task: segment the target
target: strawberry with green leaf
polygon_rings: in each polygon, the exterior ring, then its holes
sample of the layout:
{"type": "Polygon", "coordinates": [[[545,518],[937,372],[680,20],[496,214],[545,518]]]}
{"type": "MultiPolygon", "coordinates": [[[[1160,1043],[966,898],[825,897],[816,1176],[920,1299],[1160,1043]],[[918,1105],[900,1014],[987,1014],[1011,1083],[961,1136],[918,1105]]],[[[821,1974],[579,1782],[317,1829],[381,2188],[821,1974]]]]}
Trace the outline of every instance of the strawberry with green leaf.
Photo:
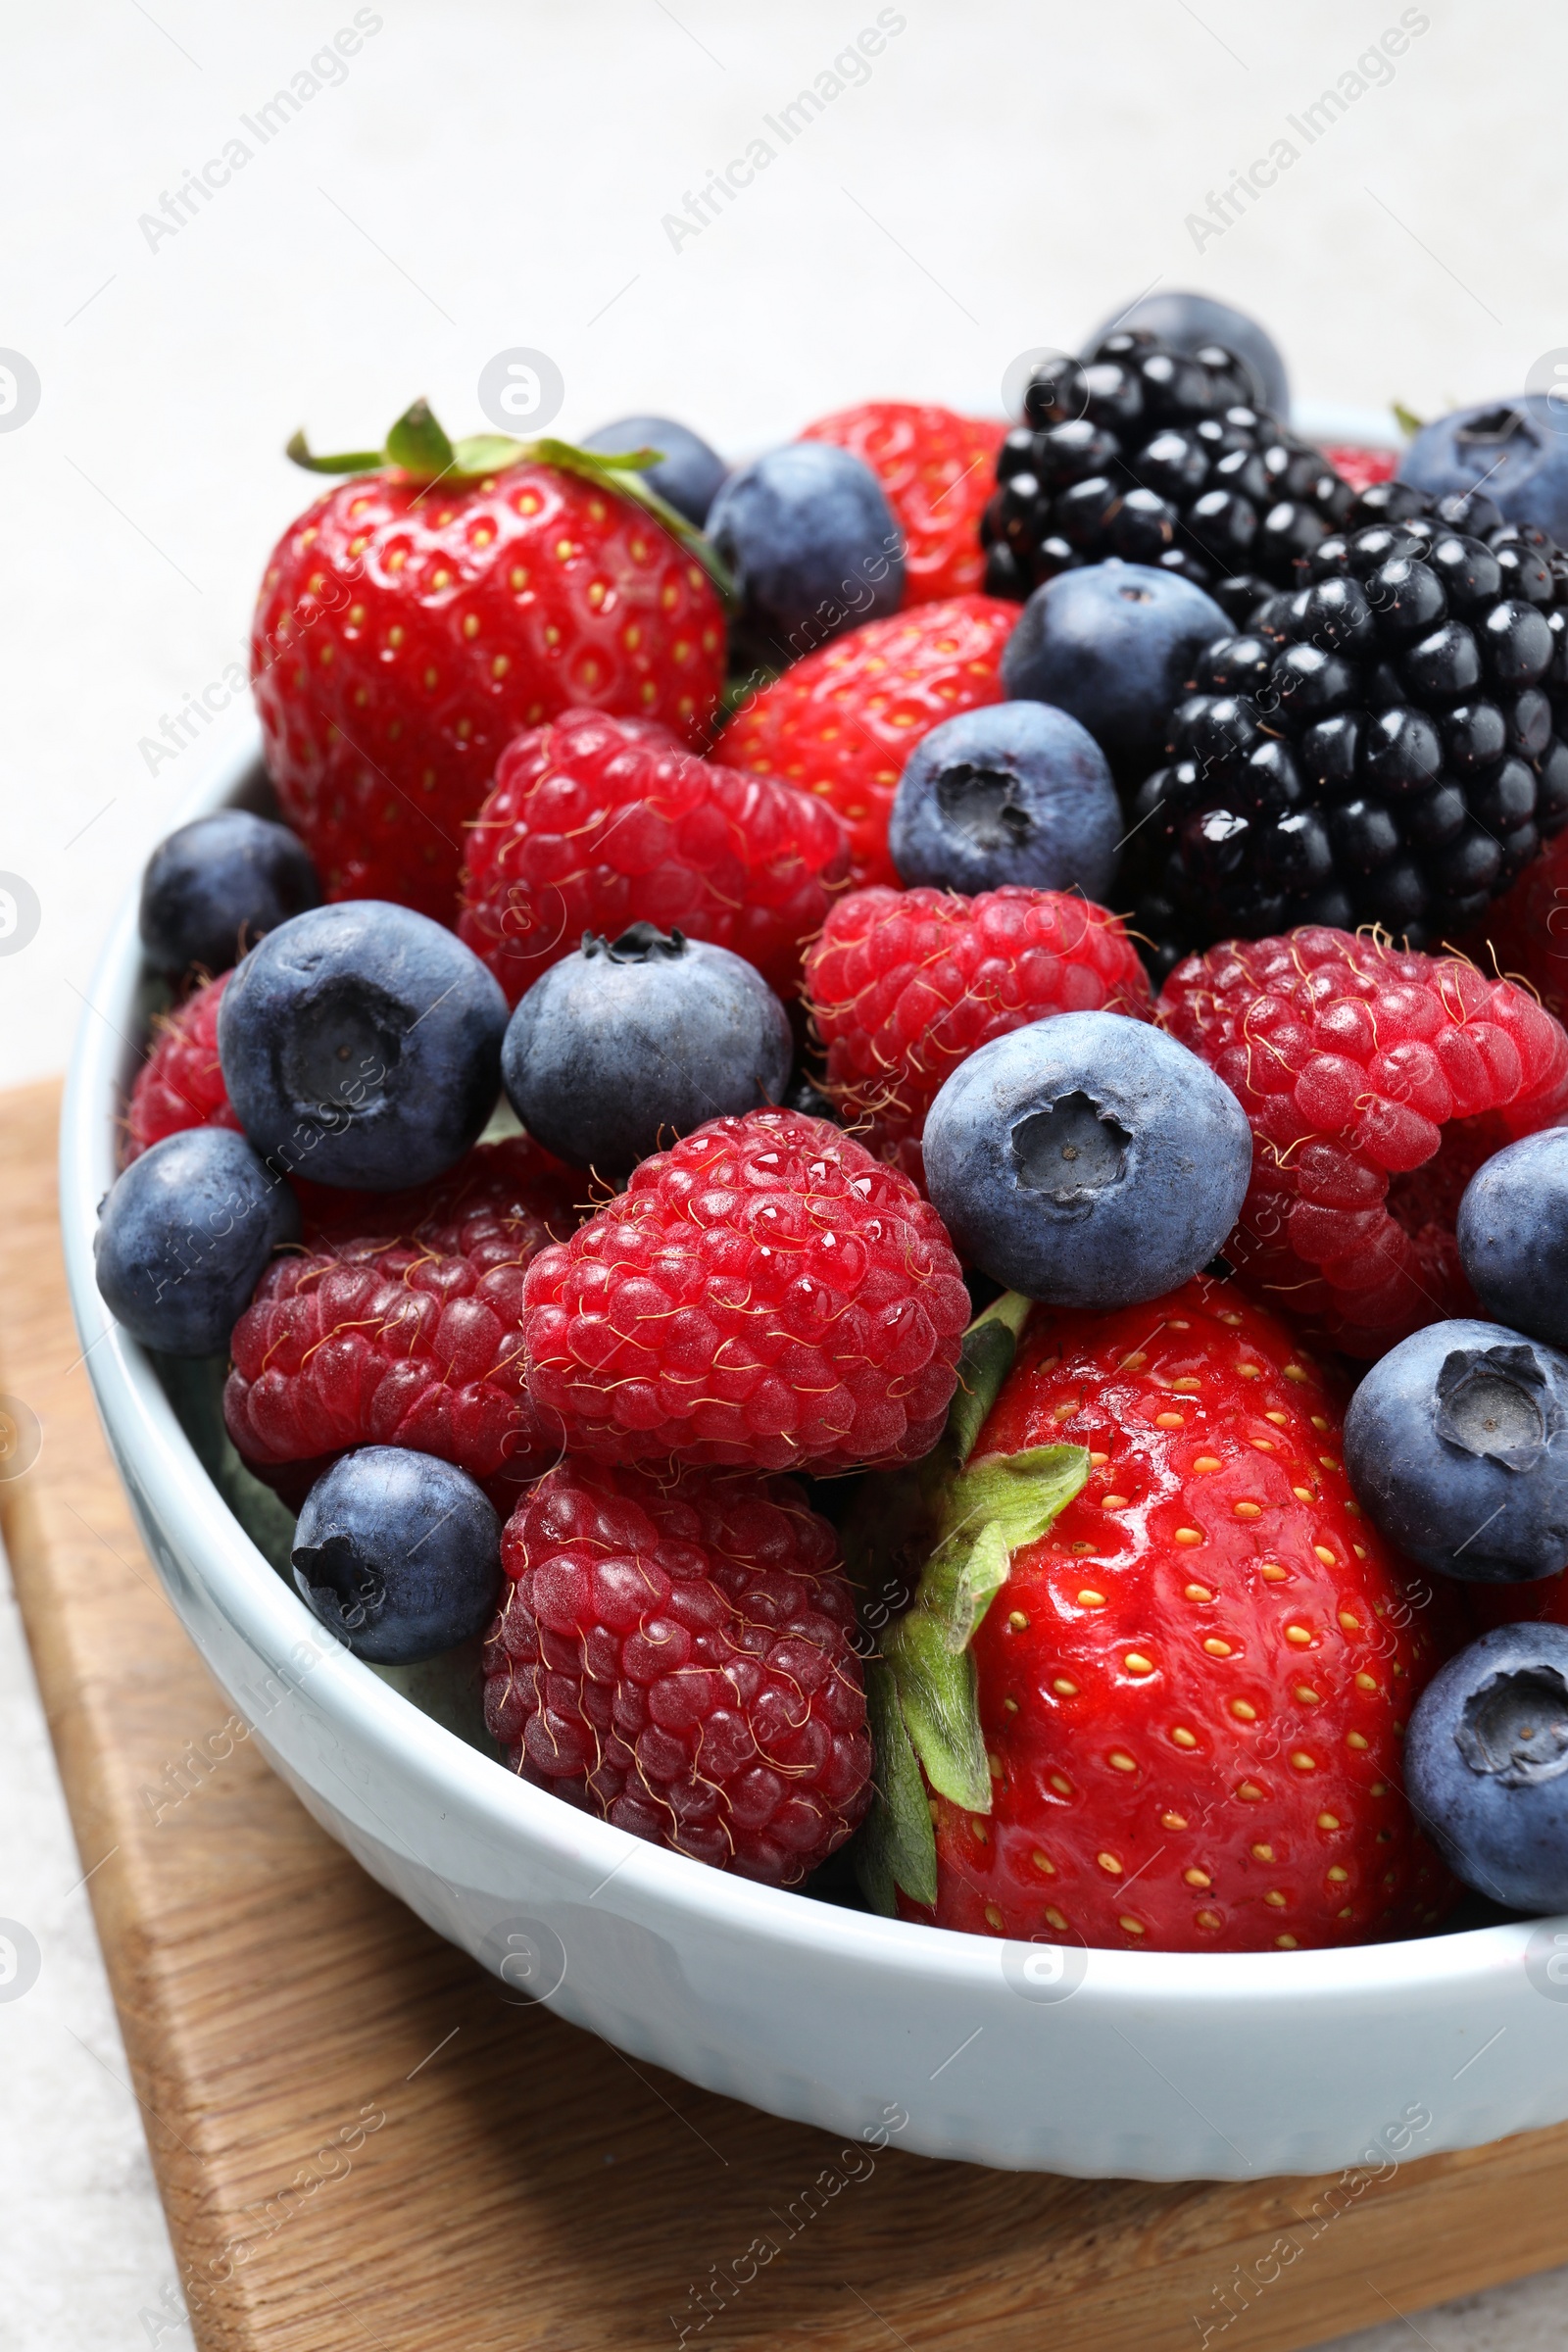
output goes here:
{"type": "Polygon", "coordinates": [[[297,434],[287,454],[311,471],[347,476],[291,524],[269,559],[253,625],[252,673],[269,767],[286,816],[310,848],[329,898],[381,897],[453,921],[466,829],[489,787],[499,754],[514,736],[574,706],[662,721],[699,750],[709,742],[725,667],[724,574],[707,542],[643,478],[658,453],[595,454],[550,438],[524,443],[492,433],[453,444],[420,400],[393,427],[384,450],[318,458],[297,434]]]}
{"type": "Polygon", "coordinates": [[[1108,1314],[1037,1308],[1007,1296],[968,1333],[958,1400],[938,1452],[897,1481],[868,1481],[848,1535],[862,1591],[913,1586],[912,1603],[886,1625],[867,1682],[879,1797],[860,1840],[861,1883],[875,1908],[981,1934],[1133,1949],[1293,1949],[1385,1938],[1434,1925],[1452,1899],[1452,1884],[1417,1831],[1401,1788],[1400,1741],[1410,1706],[1445,1652],[1424,1590],[1358,1513],[1342,1469],[1339,1408],[1319,1374],[1278,1322],[1228,1285],[1200,1277],[1166,1298],[1108,1314]]]}

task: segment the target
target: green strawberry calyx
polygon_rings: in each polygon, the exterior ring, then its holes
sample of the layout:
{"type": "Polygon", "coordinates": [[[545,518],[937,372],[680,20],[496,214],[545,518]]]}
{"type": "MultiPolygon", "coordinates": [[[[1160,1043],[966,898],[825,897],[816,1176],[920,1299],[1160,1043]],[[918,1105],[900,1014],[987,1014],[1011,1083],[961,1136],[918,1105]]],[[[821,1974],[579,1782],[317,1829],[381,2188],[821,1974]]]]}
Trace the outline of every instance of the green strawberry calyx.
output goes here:
{"type": "Polygon", "coordinates": [[[981,1725],[973,1639],[1010,1573],[1013,1553],[1038,1541],[1087,1481],[1090,1455],[1081,1446],[1053,1445],[975,1457],[973,1447],[1013,1361],[1032,1302],[1005,1293],[965,1333],[957,1389],[940,1446],[914,1469],[868,1481],[846,1532],[846,1551],[861,1589],[879,1566],[924,1556],[909,1607],[886,1626],[866,1672],[868,1712],[876,1759],[876,1796],[856,1849],[861,1885],[874,1909],[894,1915],[896,1886],[926,1907],[937,1901],[937,1868],[928,1788],[974,1813],[992,1810],[991,1779],[981,1725]]]}
{"type": "Polygon", "coordinates": [[[423,490],[444,482],[457,489],[526,461],[544,464],[574,474],[600,488],[633,500],[702,564],[728,607],[735,606],[735,588],[730,572],[708,537],[666,502],[644,476],[664,454],[649,446],[623,453],[596,452],[547,435],[526,441],[492,432],[452,442],[422,397],[405,412],[388,433],[384,449],[322,455],[312,452],[303,429],[295,433],[284,452],[293,463],[316,473],[342,475],[379,471],[393,466],[423,490]]]}

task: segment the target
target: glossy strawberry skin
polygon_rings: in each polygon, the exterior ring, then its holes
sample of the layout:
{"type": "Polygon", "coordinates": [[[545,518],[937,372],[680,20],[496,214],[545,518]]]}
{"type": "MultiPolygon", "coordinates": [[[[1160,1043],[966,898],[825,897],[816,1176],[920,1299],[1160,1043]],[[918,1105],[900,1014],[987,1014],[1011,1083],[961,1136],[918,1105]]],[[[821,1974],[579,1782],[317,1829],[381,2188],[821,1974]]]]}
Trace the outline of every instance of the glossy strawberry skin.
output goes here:
{"type": "Polygon", "coordinates": [[[696,747],[709,740],[725,660],[725,629],[717,595],[696,560],[638,506],[574,475],[529,460],[478,482],[418,488],[395,469],[345,479],[288,527],[269,560],[253,624],[251,671],[270,770],[287,817],[308,844],[329,898],[374,897],[403,903],[452,922],[465,829],[487,790],[500,753],[514,735],[575,704],[662,720],[696,747]]]}
{"type": "Polygon", "coordinates": [[[1329,445],[1321,452],[1330,466],[1354,489],[1358,491],[1394,477],[1399,462],[1398,453],[1391,449],[1366,447],[1359,445],[1329,445]]]}
{"type": "Polygon", "coordinates": [[[1004,698],[999,665],[1020,607],[976,594],[918,605],[846,632],[792,665],[741,708],[717,741],[716,756],[732,765],[774,776],[826,799],[851,830],[853,886],[899,883],[887,846],[888,819],[903,765],[913,746],[940,721],[1004,698]]]}
{"type": "Polygon", "coordinates": [[[936,405],[880,400],[834,413],[807,426],[800,438],[830,442],[860,458],[877,475],[905,536],[905,607],[981,591],[985,561],[979,535],[980,516],[993,489],[997,454],[1007,428],[1004,420],[972,418],[936,405]]]}
{"type": "Polygon", "coordinates": [[[1387,1938],[1433,1925],[1451,1901],[1451,1884],[1416,1831],[1401,1792],[1399,1740],[1413,1700],[1445,1653],[1419,1584],[1356,1510],[1340,1463],[1338,1407],[1323,1380],[1280,1325],[1230,1286],[1201,1277],[1167,1298],[1108,1315],[1038,1311],[972,1457],[1061,1442],[1090,1448],[1091,1479],[1042,1542],[1019,1551],[975,1639],[981,1718],[993,1770],[993,1812],[982,1817],[936,1799],[940,1924],[1012,1937],[1054,1936],[1121,1949],[1285,1950],[1387,1938]]]}

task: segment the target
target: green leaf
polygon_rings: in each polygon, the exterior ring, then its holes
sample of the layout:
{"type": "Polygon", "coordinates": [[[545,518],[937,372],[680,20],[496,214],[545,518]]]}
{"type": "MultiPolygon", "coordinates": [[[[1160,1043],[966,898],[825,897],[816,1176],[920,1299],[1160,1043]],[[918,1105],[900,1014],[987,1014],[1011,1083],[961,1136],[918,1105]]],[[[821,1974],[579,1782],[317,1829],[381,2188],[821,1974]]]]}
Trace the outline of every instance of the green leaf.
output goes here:
{"type": "Polygon", "coordinates": [[[305,431],[301,429],[295,433],[286,446],[285,455],[295,464],[306,469],[324,474],[346,474],[379,470],[385,464],[385,453],[379,450],[318,457],[310,451],[305,431]]]}
{"type": "Polygon", "coordinates": [[[932,1788],[969,1812],[990,1812],[990,1778],[978,1710],[977,1677],[972,1654],[967,1648],[956,1654],[949,1644],[944,1621],[914,1606],[889,1630],[884,1646],[912,1751],[932,1788]]]}
{"type": "Polygon", "coordinates": [[[861,1888],[873,1909],[885,1916],[896,1916],[896,1886],[925,1906],[934,1905],[937,1892],[935,1840],[925,1789],[902,1715],[890,1668],[881,1660],[872,1660],[865,1673],[867,1707],[877,1764],[872,1807],[857,1841],[855,1860],[861,1888]]]}
{"type": "Polygon", "coordinates": [[[400,417],[387,435],[386,458],[415,479],[428,482],[451,473],[456,464],[456,453],[450,440],[421,396],[400,417]]]}
{"type": "Polygon", "coordinates": [[[861,1480],[841,1530],[846,1565],[852,1581],[865,1600],[880,1604],[895,1592],[902,1598],[912,1592],[943,1529],[943,1496],[969,1453],[1010,1369],[1019,1338],[1034,1305],[1017,1293],[1001,1296],[966,1330],[961,1347],[957,1382],[943,1437],[929,1454],[911,1468],[872,1474],[861,1480]]]}
{"type": "Polygon", "coordinates": [[[994,1519],[986,1521],[960,1567],[945,1631],[946,1646],[956,1656],[967,1648],[987,1611],[991,1600],[1008,1579],[1012,1547],[1002,1520],[994,1519]]]}
{"type": "Polygon", "coordinates": [[[1401,431],[1409,438],[1424,430],[1424,420],[1407,407],[1396,400],[1390,404],[1393,415],[1401,431]]]}
{"type": "MultiPolygon", "coordinates": [[[[1039,1540],[1088,1479],[1087,1449],[1072,1445],[1051,1445],[1008,1454],[987,1454],[961,1472],[949,1491],[944,1541],[922,1579],[922,1592],[933,1597],[945,1593],[950,1573],[955,1600],[972,1574],[968,1556],[996,1528],[1008,1553],[1039,1540]]],[[[963,1647],[979,1624],[979,1617],[959,1631],[956,1646],[963,1647]]]]}
{"type": "Polygon", "coordinates": [[[1042,1537],[1088,1479],[1089,1455],[1083,1446],[1050,1446],[972,1458],[973,1448],[1007,1377],[1033,1302],[1009,1292],[977,1317],[963,1337],[958,1381],[943,1439],[917,1466],[864,1479],[841,1530],[846,1565],[860,1593],[862,1623],[881,1632],[881,1656],[866,1669],[867,1703],[876,1758],[877,1791],[855,1849],[862,1886],[872,1907],[892,1915],[898,1886],[922,1905],[936,1900],[935,1847],[926,1795],[927,1786],[972,1813],[992,1810],[991,1779],[980,1723],[972,1639],[1010,1573],[1013,1553],[1042,1537]],[[912,1590],[914,1598],[889,1623],[888,1610],[912,1590]]]}
{"type": "Polygon", "coordinates": [[[992,1795],[977,1704],[977,1684],[971,1644],[993,1599],[1007,1581],[1013,1553],[1040,1539],[1088,1479],[1089,1453],[1080,1446],[1051,1445],[1010,1455],[987,1455],[955,1478],[945,1499],[942,1538],[926,1565],[911,1607],[889,1627],[883,1642],[914,1751],[932,1787],[968,1811],[990,1812],[992,1795]]]}
{"type": "Polygon", "coordinates": [[[662,462],[665,454],[646,444],[632,451],[622,452],[596,451],[592,453],[606,468],[612,469],[646,470],[662,462]]]}
{"type": "Polygon", "coordinates": [[[522,454],[571,472],[616,494],[632,499],[647,510],[651,517],[702,564],[729,611],[735,611],[738,601],[732,575],[708,537],[671,507],[643,476],[645,465],[626,460],[656,462],[656,457],[641,451],[623,454],[592,452],[546,435],[523,448],[522,454]]]}
{"type": "Polygon", "coordinates": [[[958,1386],[950,1409],[945,1441],[950,1446],[957,1465],[966,1461],[1013,1362],[1018,1342],[1034,1304],[1018,1293],[1007,1292],[995,1300],[965,1331],[959,1361],[958,1386]]]}
{"type": "Polygon", "coordinates": [[[332,474],[373,471],[393,463],[416,482],[464,482],[498,473],[525,460],[548,464],[635,502],[705,569],[729,612],[738,605],[733,577],[710,540],[662,497],[646,477],[662,454],[649,446],[622,453],[592,452],[547,435],[528,442],[494,433],[467,437],[453,444],[422,398],[414,403],[388,433],[385,450],[314,456],[302,429],[288,442],[286,454],[295,463],[315,472],[332,474]]]}
{"type": "Polygon", "coordinates": [[[461,438],[453,447],[452,474],[461,479],[478,478],[502,472],[527,455],[527,446],[512,437],[499,434],[488,434],[461,438]]]}

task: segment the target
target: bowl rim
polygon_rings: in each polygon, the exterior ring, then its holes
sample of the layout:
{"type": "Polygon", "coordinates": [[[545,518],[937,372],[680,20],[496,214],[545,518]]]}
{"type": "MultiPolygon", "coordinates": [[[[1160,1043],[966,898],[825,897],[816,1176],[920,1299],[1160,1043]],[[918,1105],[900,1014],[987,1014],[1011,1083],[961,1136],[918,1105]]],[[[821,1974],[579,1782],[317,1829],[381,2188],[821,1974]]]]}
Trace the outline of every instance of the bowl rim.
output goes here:
{"type": "MultiPolygon", "coordinates": [[[[531,1786],[438,1724],[333,1641],[259,1551],[201,1464],[145,1350],[108,1317],[93,1282],[92,1246],[98,1204],[113,1179],[126,1079],[141,1052],[132,1026],[146,982],[137,936],[137,883],[123,901],[92,974],[68,1074],[61,1123],[59,1178],[62,1235],[73,1309],[99,1410],[117,1451],[132,1461],[153,1523],[181,1527],[210,1601],[250,1649],[276,1661],[314,1651],[297,1687],[325,1718],[339,1717],[346,1736],[395,1766],[450,1792],[451,1809],[508,1838],[521,1832],[535,1853],[575,1871],[592,1867],[697,1930],[709,1924],[812,1949],[827,1961],[980,1989],[994,1984],[1010,1940],[880,1916],[756,1884],[649,1843],[531,1786]]],[[[1379,1942],[1294,1951],[1181,1953],[1088,1947],[1091,1981],[1102,2000],[1209,2008],[1240,2001],[1295,2004],[1307,1997],[1352,2002],[1415,1991],[1458,1998],[1522,1966],[1527,1942],[1546,1923],[1533,1919],[1379,1942]]],[[[264,786],[259,730],[251,720],[212,742],[203,771],[174,813],[179,824],[264,786]]]]}

